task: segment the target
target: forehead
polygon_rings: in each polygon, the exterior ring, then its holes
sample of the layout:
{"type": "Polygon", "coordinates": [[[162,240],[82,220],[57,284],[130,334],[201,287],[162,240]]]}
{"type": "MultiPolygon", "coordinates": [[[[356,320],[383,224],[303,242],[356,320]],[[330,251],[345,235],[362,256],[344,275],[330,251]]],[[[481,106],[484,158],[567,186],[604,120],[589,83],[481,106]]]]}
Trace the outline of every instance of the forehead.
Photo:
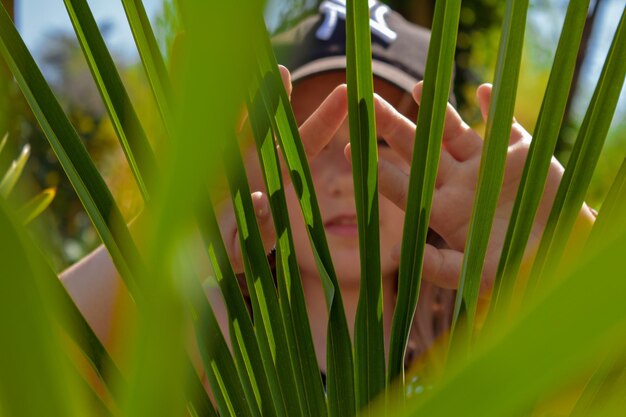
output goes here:
{"type": "MultiPolygon", "coordinates": [[[[334,71],[319,74],[294,82],[291,99],[293,111],[299,124],[302,124],[319,106],[335,87],[346,82],[344,71],[334,71]]],[[[417,106],[411,96],[402,89],[389,82],[374,76],[374,91],[390,103],[411,120],[416,118],[417,110],[417,106]]]]}

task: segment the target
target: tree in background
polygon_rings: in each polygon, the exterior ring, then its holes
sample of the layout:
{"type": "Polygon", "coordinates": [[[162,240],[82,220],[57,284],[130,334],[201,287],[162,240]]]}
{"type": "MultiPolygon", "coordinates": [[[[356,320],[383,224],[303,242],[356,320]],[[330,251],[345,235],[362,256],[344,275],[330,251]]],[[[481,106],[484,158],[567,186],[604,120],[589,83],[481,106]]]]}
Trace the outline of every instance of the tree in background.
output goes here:
{"type": "MultiPolygon", "coordinates": [[[[50,33],[34,52],[39,56],[42,68],[47,79],[94,160],[99,170],[105,178],[125,216],[130,220],[139,210],[139,196],[98,91],[74,33],[66,30],[50,33]]],[[[73,188],[38,125],[33,115],[20,94],[15,94],[11,101],[12,121],[17,130],[14,142],[31,144],[31,157],[26,169],[28,173],[21,181],[30,182],[37,188],[55,187],[58,194],[47,212],[33,223],[34,228],[44,228],[55,241],[48,249],[56,248],[52,256],[59,270],[81,258],[100,242],[73,188]]],[[[139,103],[148,94],[142,71],[133,64],[117,59],[117,64],[129,91],[139,103]]],[[[111,32],[112,27],[106,23],[100,26],[104,36],[111,32]]],[[[147,119],[145,127],[150,128],[151,124],[147,119]]]]}

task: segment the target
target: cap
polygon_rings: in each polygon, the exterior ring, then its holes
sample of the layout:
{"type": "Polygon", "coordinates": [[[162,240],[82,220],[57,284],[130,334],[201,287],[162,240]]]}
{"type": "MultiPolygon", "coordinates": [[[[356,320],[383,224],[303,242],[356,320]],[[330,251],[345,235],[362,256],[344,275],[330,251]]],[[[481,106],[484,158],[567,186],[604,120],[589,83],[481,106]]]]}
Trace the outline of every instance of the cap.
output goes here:
{"type": "MultiPolygon", "coordinates": [[[[292,28],[273,37],[272,42],[278,61],[290,69],[293,82],[315,74],[336,70],[346,70],[346,36],[345,32],[346,6],[345,0],[326,0],[319,6],[319,14],[308,17],[292,28]]],[[[423,79],[430,39],[430,31],[406,21],[402,16],[385,5],[374,0],[370,0],[370,27],[372,34],[372,73],[410,93],[417,82],[423,79]]]]}

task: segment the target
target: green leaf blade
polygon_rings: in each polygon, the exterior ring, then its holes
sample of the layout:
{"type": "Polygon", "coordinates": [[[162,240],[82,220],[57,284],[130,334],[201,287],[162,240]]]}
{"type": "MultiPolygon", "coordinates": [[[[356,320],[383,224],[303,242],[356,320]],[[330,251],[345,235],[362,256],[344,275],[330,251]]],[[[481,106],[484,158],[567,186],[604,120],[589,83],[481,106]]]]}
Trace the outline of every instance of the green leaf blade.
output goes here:
{"type": "MultiPolygon", "coordinates": [[[[471,220],[469,225],[453,318],[453,333],[460,324],[470,334],[474,323],[480,286],[482,279],[482,272],[494,216],[504,175],[504,169],[512,123],[522,52],[529,0],[507,0],[505,15],[496,69],[494,85],[485,136],[471,220]],[[462,324],[459,322],[462,315],[462,324]]],[[[454,337],[450,340],[454,343],[454,337]]]]}
{"type": "Polygon", "coordinates": [[[88,64],[113,125],[136,182],[145,200],[149,200],[149,177],[156,174],[156,161],[150,145],[111,56],[107,48],[86,0],[64,0],[67,11],[88,64]]]}
{"type": "Polygon", "coordinates": [[[286,416],[285,404],[278,380],[278,376],[272,358],[267,349],[261,350],[255,336],[253,325],[238,282],[228,258],[227,250],[221,237],[217,220],[212,204],[207,203],[203,212],[198,217],[203,238],[207,244],[210,260],[227,309],[231,341],[237,363],[237,370],[241,374],[241,380],[248,379],[253,390],[258,390],[260,398],[259,408],[263,416],[286,416]],[[241,373],[244,369],[247,374],[246,378],[241,373]]]}
{"type": "Polygon", "coordinates": [[[596,166],[612,120],[626,75],[626,61],[622,58],[626,53],[626,10],[624,10],[601,74],[575,143],[573,151],[564,173],[551,211],[546,225],[532,270],[528,288],[527,296],[532,297],[539,281],[551,278],[557,269],[565,251],[567,241],[581,209],[587,189],[596,166]]]}
{"type": "Polygon", "coordinates": [[[398,283],[398,293],[392,326],[389,355],[388,384],[399,375],[403,375],[405,350],[418,300],[424,253],[434,190],[437,173],[450,86],[452,81],[453,65],[461,6],[461,1],[438,1],[436,5],[434,21],[424,79],[424,84],[415,137],[415,144],[409,183],[406,212],[417,215],[407,215],[405,219],[398,283]]]}
{"type": "Polygon", "coordinates": [[[277,239],[276,246],[276,267],[279,301],[285,322],[290,349],[297,360],[296,368],[299,392],[305,403],[306,416],[325,416],[327,412],[324,391],[309,322],[299,267],[295,255],[295,251],[278,155],[275,145],[274,135],[279,138],[281,132],[274,117],[280,97],[281,80],[275,78],[274,72],[270,71],[264,76],[259,75],[257,84],[258,92],[252,96],[248,106],[248,110],[260,163],[270,204],[277,239]]]}
{"type": "Polygon", "coordinates": [[[299,415],[305,412],[305,402],[297,388],[299,382],[296,378],[296,361],[288,345],[284,317],[280,307],[272,274],[265,251],[258,225],[242,158],[235,137],[225,143],[222,157],[225,162],[226,172],[239,231],[238,235],[243,259],[247,286],[250,294],[256,329],[260,347],[271,352],[272,360],[276,367],[282,392],[287,408],[288,415],[299,415]]]}
{"type": "Polygon", "coordinates": [[[586,245],[587,249],[592,251],[601,246],[602,241],[609,236],[616,237],[620,230],[626,229],[626,216],[623,215],[626,213],[626,158],[625,158],[612,184],[600,210],[586,245]]]}
{"type": "Polygon", "coordinates": [[[378,149],[375,120],[374,107],[369,2],[348,0],[346,4],[346,45],[349,123],[352,161],[358,229],[361,278],[359,299],[355,319],[354,344],[355,362],[356,402],[358,409],[363,407],[385,388],[385,368],[381,270],[380,259],[380,240],[378,192],[378,149]]]}
{"type": "MultiPolygon", "coordinates": [[[[325,295],[329,317],[327,333],[327,346],[326,387],[329,416],[352,416],[356,413],[354,379],[354,367],[352,347],[345,311],[337,277],[332,261],[307,158],[298,130],[298,126],[289,103],[289,99],[284,88],[278,87],[280,98],[275,115],[277,128],[280,132],[277,139],[297,195],[325,295]]],[[[280,80],[280,75],[264,24],[257,22],[259,37],[263,44],[258,49],[257,60],[262,71],[273,71],[275,80],[280,80]]]]}
{"type": "Polygon", "coordinates": [[[505,326],[498,326],[492,334],[477,345],[469,362],[459,358],[451,364],[446,376],[425,396],[417,396],[408,406],[407,416],[446,417],[456,415],[471,417],[489,417],[516,415],[522,410],[534,409],[538,399],[552,392],[571,389],[573,381],[580,381],[607,351],[613,348],[622,353],[626,342],[626,311],[623,307],[623,295],[626,290],[626,280],[617,279],[616,271],[623,271],[626,266],[624,254],[626,247],[626,229],[622,229],[615,240],[605,241],[602,250],[560,280],[550,293],[532,303],[525,305],[523,314],[505,326]],[[474,401],[489,397],[489,407],[474,401]],[[595,277],[593,285],[588,284],[591,276],[595,277]]]}
{"type": "Polygon", "coordinates": [[[153,32],[143,4],[141,0],[121,0],[141,59],[142,64],[150,85],[153,96],[158,107],[162,121],[167,133],[171,136],[173,127],[172,110],[171,106],[172,90],[168,72],[153,32]]]}
{"type": "Polygon", "coordinates": [[[0,182],[0,196],[6,199],[12,191],[17,183],[20,177],[29,158],[30,154],[30,145],[25,145],[22,149],[21,153],[17,159],[13,161],[9,169],[2,178],[0,182]]]}
{"type": "Polygon", "coordinates": [[[577,51],[581,41],[586,20],[589,1],[569,4],[548,84],[544,98],[518,190],[497,271],[491,303],[494,317],[503,317],[510,303],[515,280],[520,268],[523,257],[546,181],[551,160],[558,139],[561,123],[564,115],[578,55],[577,51]]]}
{"type": "Polygon", "coordinates": [[[141,274],[140,257],[120,211],[104,181],[97,170],[74,128],[69,121],[19,35],[5,9],[3,7],[0,11],[0,52],[11,69],[27,101],[85,208],[103,242],[107,248],[118,271],[134,295],[138,295],[137,289],[136,276],[141,274]]]}
{"type": "Polygon", "coordinates": [[[62,313],[56,300],[48,294],[42,296],[42,277],[40,264],[34,262],[30,254],[35,250],[25,242],[26,232],[6,206],[4,200],[0,199],[0,258],[3,270],[3,279],[0,279],[0,331],[7,342],[0,347],[0,399],[3,414],[19,417],[38,415],[47,415],[55,417],[84,415],[87,410],[83,401],[86,396],[62,347],[62,339],[56,330],[52,317],[62,313]],[[45,346],[45,355],[38,351],[40,346],[45,346]]]}

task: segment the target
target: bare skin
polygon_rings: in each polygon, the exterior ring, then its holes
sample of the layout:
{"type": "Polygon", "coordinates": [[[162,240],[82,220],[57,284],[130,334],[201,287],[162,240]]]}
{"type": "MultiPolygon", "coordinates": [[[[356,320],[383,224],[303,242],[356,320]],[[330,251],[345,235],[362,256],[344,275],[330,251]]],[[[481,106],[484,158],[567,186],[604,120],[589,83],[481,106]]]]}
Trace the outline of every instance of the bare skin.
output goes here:
{"type": "MultiPolygon", "coordinates": [[[[292,93],[292,105],[300,127],[300,134],[308,158],[333,260],[337,271],[351,330],[358,301],[360,275],[347,117],[347,97],[343,74],[334,72],[317,75],[297,83],[292,93]]],[[[482,148],[482,138],[463,121],[453,107],[448,105],[442,151],[430,225],[447,243],[446,249],[427,245],[423,269],[425,281],[444,288],[456,288],[471,212],[482,148]]],[[[379,188],[385,198],[380,199],[381,227],[381,259],[383,278],[385,333],[388,339],[395,297],[395,277],[397,271],[409,169],[414,142],[416,109],[421,97],[421,83],[416,85],[412,97],[386,81],[375,80],[376,121],[379,137],[379,188]]],[[[70,293],[103,341],[108,341],[116,289],[119,285],[119,279],[105,250],[101,248],[84,261],[64,273],[61,277],[70,293]]],[[[293,187],[288,184],[288,175],[283,175],[287,182],[286,193],[295,246],[303,283],[319,364],[325,364],[326,326],[326,308],[319,278],[293,187]]],[[[516,121],[512,127],[504,183],[493,226],[483,276],[482,294],[487,295],[492,286],[499,256],[531,137],[516,121]]],[[[246,167],[254,192],[252,196],[265,248],[268,252],[274,246],[276,238],[255,152],[246,154],[246,167]]],[[[529,247],[535,247],[542,232],[563,171],[561,165],[553,159],[529,247]]],[[[229,202],[225,202],[219,208],[221,229],[235,272],[243,272],[235,218],[229,202]]],[[[477,91],[477,98],[484,118],[488,111],[492,86],[484,84],[477,91]]],[[[218,293],[209,294],[223,329],[227,330],[225,309],[218,293]]],[[[292,89],[288,71],[281,66],[284,84],[290,94],[292,89]]],[[[580,216],[592,222],[594,215],[585,204],[580,216]]]]}

